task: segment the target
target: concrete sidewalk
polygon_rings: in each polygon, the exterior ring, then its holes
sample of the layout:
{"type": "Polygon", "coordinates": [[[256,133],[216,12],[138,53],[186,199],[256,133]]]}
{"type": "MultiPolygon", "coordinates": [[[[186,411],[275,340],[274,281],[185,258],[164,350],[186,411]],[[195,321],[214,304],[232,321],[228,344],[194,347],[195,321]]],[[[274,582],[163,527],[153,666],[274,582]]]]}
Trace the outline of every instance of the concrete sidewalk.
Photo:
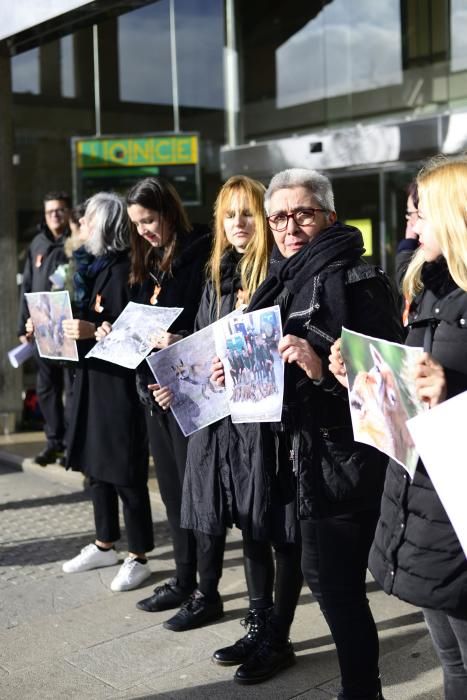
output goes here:
{"type": "MultiPolygon", "coordinates": [[[[152,489],[152,504],[157,548],[149,555],[153,576],[143,588],[125,593],[112,593],[108,587],[118,567],[71,575],[62,574],[61,563],[93,539],[92,509],[79,474],[70,473],[57,466],[41,468],[25,457],[27,443],[35,455],[34,439],[24,443],[24,437],[12,436],[7,445],[0,443],[0,698],[4,700],[82,698],[97,700],[101,698],[246,699],[329,700],[337,695],[338,671],[332,640],[315,601],[304,587],[291,634],[298,657],[296,666],[263,685],[241,687],[232,682],[233,669],[219,667],[211,662],[212,651],[237,639],[243,631],[239,624],[247,604],[239,535],[234,531],[228,538],[221,590],[227,615],[221,622],[186,633],[172,633],[161,626],[171,612],[148,614],[135,609],[136,601],[150,594],[153,587],[173,574],[172,551],[163,509],[156,489],[152,489]]],[[[386,596],[369,579],[369,595],[381,638],[381,668],[386,700],[442,700],[442,675],[419,610],[386,596]]],[[[125,540],[120,541],[120,552],[125,553],[125,540]]]]}

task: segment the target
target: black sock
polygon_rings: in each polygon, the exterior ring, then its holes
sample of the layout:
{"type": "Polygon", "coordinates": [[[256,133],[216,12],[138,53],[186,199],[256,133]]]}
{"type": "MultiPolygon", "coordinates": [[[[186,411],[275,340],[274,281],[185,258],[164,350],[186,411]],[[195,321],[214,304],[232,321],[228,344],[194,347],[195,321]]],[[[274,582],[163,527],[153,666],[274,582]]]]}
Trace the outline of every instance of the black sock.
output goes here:
{"type": "Polygon", "coordinates": [[[113,544],[112,546],[107,548],[100,546],[96,544],[95,546],[97,547],[99,551],[106,552],[110,551],[111,549],[115,549],[114,548],[113,544]]]}
{"type": "Polygon", "coordinates": [[[148,563],[146,562],[148,561],[146,557],[137,557],[133,558],[139,563],[144,565],[144,564],[148,563]]]}

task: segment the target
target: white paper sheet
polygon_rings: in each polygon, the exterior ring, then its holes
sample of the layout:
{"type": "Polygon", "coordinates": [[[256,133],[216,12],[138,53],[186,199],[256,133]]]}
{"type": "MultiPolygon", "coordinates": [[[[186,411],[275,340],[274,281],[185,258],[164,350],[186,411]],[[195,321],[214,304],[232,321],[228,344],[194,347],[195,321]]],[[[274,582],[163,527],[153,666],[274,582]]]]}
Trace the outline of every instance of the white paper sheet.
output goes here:
{"type": "Polygon", "coordinates": [[[467,391],[409,420],[407,425],[422,460],[467,557],[467,510],[466,506],[467,486],[467,458],[463,441],[467,423],[467,391]]]}
{"type": "Polygon", "coordinates": [[[184,309],[173,307],[152,306],[131,302],[130,301],[113,324],[111,332],[97,343],[87,354],[86,358],[95,358],[116,364],[129,369],[136,369],[150,352],[153,346],[151,337],[167,330],[184,309]]]}

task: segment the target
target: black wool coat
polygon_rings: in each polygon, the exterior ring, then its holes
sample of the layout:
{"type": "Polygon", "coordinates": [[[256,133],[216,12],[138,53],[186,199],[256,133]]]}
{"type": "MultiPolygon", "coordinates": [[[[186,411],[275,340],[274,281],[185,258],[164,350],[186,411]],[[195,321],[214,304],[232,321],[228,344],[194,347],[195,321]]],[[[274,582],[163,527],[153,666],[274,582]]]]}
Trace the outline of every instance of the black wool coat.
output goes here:
{"type": "MultiPolygon", "coordinates": [[[[273,458],[269,460],[265,450],[270,444],[270,440],[263,441],[262,432],[257,430],[257,425],[233,425],[229,416],[191,435],[189,439],[186,468],[182,496],[181,523],[183,527],[221,536],[227,527],[237,526],[257,539],[269,539],[273,530],[269,523],[271,492],[268,476],[268,462],[273,465],[273,458]]],[[[235,310],[237,292],[240,287],[240,276],[238,266],[241,256],[231,249],[224,255],[221,266],[221,298],[217,297],[212,281],[208,280],[205,286],[195,324],[196,331],[205,327],[235,310]]],[[[294,540],[291,534],[287,539],[294,540]]]]}
{"type": "MultiPolygon", "coordinates": [[[[78,341],[81,359],[76,373],[72,409],[67,441],[67,466],[100,480],[122,486],[131,486],[147,479],[148,454],[146,429],[143,411],[137,396],[134,371],[112,363],[93,358],[85,359],[85,355],[93,345],[94,341],[78,341]]],[[[114,322],[130,300],[130,288],[128,282],[130,266],[128,254],[124,252],[115,256],[109,265],[100,271],[95,278],[85,319],[99,326],[104,321],[114,322]],[[96,312],[96,297],[99,293],[103,311],[96,312]]]]}
{"type": "MultiPolygon", "coordinates": [[[[387,474],[381,508],[381,514],[369,560],[369,567],[373,575],[387,593],[418,606],[446,611],[467,618],[467,560],[456,535],[423,464],[419,461],[412,483],[403,468],[391,459],[387,474]]],[[[450,397],[467,389],[467,294],[451,281],[440,286],[427,280],[424,291],[413,303],[409,329],[406,345],[431,348],[432,355],[445,367],[450,397]]]]}

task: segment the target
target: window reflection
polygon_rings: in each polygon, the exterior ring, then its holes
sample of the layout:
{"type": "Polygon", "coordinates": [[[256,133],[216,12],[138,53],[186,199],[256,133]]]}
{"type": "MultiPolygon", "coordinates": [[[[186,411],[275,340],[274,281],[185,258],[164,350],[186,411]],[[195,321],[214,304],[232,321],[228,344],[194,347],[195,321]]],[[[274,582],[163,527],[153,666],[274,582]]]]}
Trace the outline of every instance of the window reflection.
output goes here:
{"type": "Polygon", "coordinates": [[[39,94],[40,90],[39,55],[39,49],[37,48],[13,57],[11,61],[12,79],[12,86],[13,92],[24,93],[39,94]]]}
{"type": "Polygon", "coordinates": [[[177,56],[179,83],[179,92],[180,104],[187,107],[224,108],[223,75],[223,0],[175,0],[177,56]]]}
{"type": "Polygon", "coordinates": [[[76,90],[74,68],[74,59],[73,38],[72,34],[60,39],[61,80],[61,92],[62,96],[72,98],[76,97],[76,90]]]}
{"type": "Polygon", "coordinates": [[[276,52],[276,64],[277,84],[276,91],[277,107],[282,108],[323,99],[402,83],[400,3],[396,0],[389,0],[384,3],[376,3],[372,0],[362,0],[357,3],[350,3],[345,0],[334,0],[313,19],[286,41],[276,52]]]}
{"type": "Polygon", "coordinates": [[[464,0],[451,0],[451,71],[453,72],[467,69],[467,6],[464,0]]]}
{"type": "Polygon", "coordinates": [[[124,101],[158,104],[172,104],[170,54],[170,39],[169,6],[168,0],[159,0],[159,2],[134,11],[119,17],[118,24],[119,72],[120,99],[124,101]]]}
{"type": "MultiPolygon", "coordinates": [[[[179,102],[181,106],[190,107],[223,108],[223,0],[174,0],[179,102]]],[[[125,101],[167,105],[172,103],[172,85],[171,81],[169,0],[160,0],[158,2],[121,16],[118,21],[119,69],[120,99],[125,101]]]]}

